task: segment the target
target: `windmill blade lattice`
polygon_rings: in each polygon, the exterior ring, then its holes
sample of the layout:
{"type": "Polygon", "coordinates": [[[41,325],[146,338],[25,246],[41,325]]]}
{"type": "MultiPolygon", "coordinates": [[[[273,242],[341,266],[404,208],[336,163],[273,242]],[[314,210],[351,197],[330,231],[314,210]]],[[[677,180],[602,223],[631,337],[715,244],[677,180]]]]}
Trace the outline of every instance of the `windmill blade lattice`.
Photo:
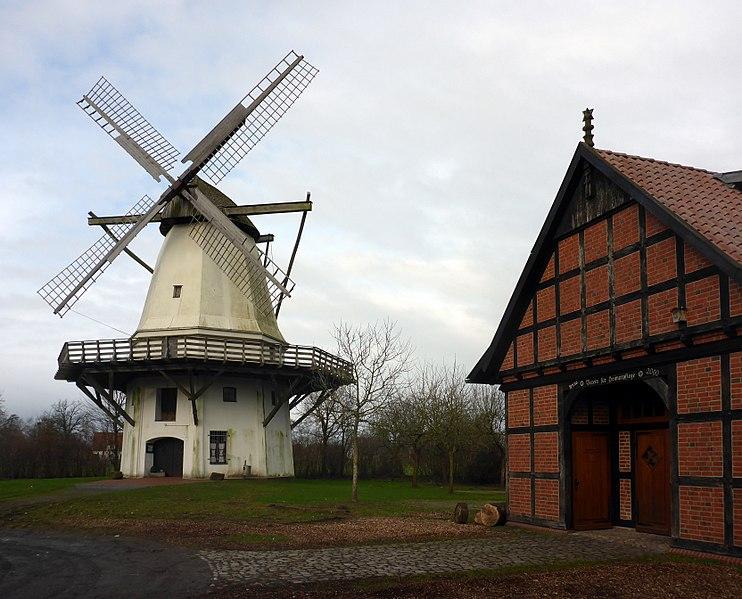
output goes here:
{"type": "Polygon", "coordinates": [[[272,311],[284,292],[265,275],[269,271],[275,278],[281,281],[290,294],[293,290],[295,284],[282,269],[254,244],[248,249],[255,260],[247,259],[215,226],[208,222],[194,220],[189,235],[255,306],[258,311],[265,313],[272,311]]]}
{"type": "MultiPolygon", "coordinates": [[[[127,223],[110,226],[110,230],[116,240],[106,233],[69,265],[36,292],[51,306],[55,314],[64,315],[79,299],[108,266],[111,262],[105,262],[101,268],[65,303],[65,299],[96,267],[103,258],[107,255],[120,239],[125,236],[137,223],[127,223]]],[[[144,213],[151,209],[156,202],[146,194],[128,211],[126,215],[136,215],[144,213]]]]}
{"type": "Polygon", "coordinates": [[[93,87],[77,104],[113,139],[135,158],[156,180],[175,164],[179,154],[177,150],[104,76],[93,87]]]}
{"type": "Polygon", "coordinates": [[[241,122],[225,141],[206,159],[201,168],[201,174],[206,176],[212,183],[218,184],[268,132],[293,104],[317,74],[320,71],[301,57],[291,50],[239,103],[251,110],[245,120],[241,122]],[[280,78],[279,83],[260,101],[261,96],[280,78]]]}

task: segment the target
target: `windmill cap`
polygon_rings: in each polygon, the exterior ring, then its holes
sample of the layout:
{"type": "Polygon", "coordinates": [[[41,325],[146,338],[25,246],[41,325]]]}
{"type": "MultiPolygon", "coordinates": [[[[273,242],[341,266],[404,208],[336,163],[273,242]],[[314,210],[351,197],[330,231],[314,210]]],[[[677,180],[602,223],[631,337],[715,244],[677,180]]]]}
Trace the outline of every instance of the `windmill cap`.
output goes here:
{"type": "MultiPolygon", "coordinates": [[[[163,236],[167,234],[173,225],[191,222],[194,216],[200,217],[191,204],[185,201],[180,197],[176,197],[163,209],[160,231],[163,236]]],[[[217,188],[198,177],[194,177],[193,183],[213,204],[220,208],[237,206],[235,202],[217,188]]],[[[259,231],[247,215],[237,215],[229,217],[237,226],[253,239],[257,239],[260,235],[259,231]]]]}

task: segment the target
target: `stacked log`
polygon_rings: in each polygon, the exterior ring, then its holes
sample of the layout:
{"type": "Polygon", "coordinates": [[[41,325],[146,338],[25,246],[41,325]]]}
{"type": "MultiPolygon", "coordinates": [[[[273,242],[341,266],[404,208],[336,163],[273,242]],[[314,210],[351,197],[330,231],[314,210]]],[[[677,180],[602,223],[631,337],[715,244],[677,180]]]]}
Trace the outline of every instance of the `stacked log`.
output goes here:
{"type": "Polygon", "coordinates": [[[468,508],[468,504],[464,502],[458,502],[455,508],[454,518],[454,522],[458,524],[467,524],[469,516],[468,508]]]}
{"type": "Polygon", "coordinates": [[[503,525],[506,520],[506,507],[502,504],[495,504],[487,503],[476,513],[474,521],[477,524],[490,527],[493,526],[503,525]]]}

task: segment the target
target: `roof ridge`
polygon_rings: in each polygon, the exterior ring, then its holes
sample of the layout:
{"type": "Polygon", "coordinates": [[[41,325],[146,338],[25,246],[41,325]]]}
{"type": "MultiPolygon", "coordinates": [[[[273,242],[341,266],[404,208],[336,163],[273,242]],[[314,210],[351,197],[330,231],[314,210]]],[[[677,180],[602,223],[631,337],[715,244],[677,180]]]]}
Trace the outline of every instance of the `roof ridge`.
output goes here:
{"type": "Polygon", "coordinates": [[[606,149],[593,148],[597,152],[604,153],[622,157],[631,158],[664,165],[683,168],[701,172],[712,175],[717,175],[721,173],[697,167],[646,157],[624,153],[606,149]]]}

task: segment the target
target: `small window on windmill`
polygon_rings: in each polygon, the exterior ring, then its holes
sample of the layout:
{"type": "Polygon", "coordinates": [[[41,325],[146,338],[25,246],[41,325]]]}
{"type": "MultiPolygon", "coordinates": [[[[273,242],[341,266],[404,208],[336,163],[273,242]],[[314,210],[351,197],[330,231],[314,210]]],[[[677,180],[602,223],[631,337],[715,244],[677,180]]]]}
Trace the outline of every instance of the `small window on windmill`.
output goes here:
{"type": "Polygon", "coordinates": [[[181,297],[182,285],[173,285],[173,298],[179,298],[181,297]]]}
{"type": "Polygon", "coordinates": [[[225,431],[210,431],[210,464],[226,464],[227,462],[226,454],[227,432],[225,431]]]}
{"type": "Polygon", "coordinates": [[[157,388],[156,411],[155,417],[156,421],[176,421],[177,401],[177,388],[157,388]]]}
{"type": "Polygon", "coordinates": [[[237,402],[236,393],[236,387],[223,387],[223,402],[237,402]]]}

